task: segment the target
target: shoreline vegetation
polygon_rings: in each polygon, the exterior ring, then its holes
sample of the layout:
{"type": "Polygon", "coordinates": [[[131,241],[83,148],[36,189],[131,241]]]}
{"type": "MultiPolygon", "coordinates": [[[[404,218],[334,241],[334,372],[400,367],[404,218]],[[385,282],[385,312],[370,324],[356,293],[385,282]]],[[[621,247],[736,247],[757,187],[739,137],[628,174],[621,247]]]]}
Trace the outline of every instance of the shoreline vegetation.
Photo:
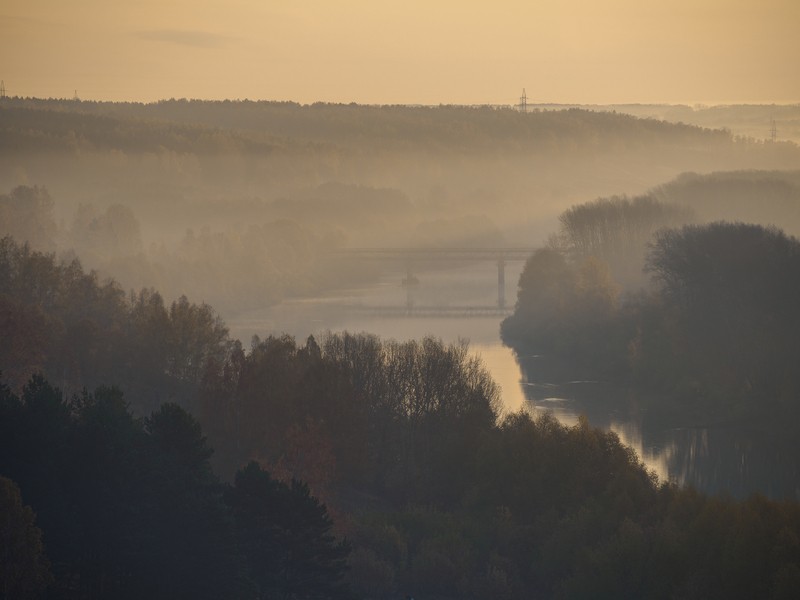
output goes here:
{"type": "MultiPolygon", "coordinates": [[[[766,410],[783,419],[796,415],[800,381],[793,366],[800,351],[797,342],[800,326],[795,309],[800,298],[800,242],[774,227],[722,222],[659,229],[650,219],[652,211],[661,212],[657,220],[673,219],[676,210],[643,199],[600,201],[580,208],[600,214],[603,231],[592,231],[590,227],[563,234],[562,241],[573,235],[582,239],[603,238],[594,248],[555,243],[536,252],[524,267],[515,312],[500,326],[502,339],[519,352],[550,355],[575,369],[572,376],[601,378],[636,388],[662,401],[647,408],[666,414],[671,412],[708,419],[749,419],[766,410]],[[643,266],[653,283],[625,293],[619,281],[631,273],[630,265],[643,266]],[[637,218],[652,240],[635,230],[637,218]],[[624,240],[606,240],[621,235],[624,240]]],[[[563,214],[563,224],[584,215],[574,210],[563,214]]]]}

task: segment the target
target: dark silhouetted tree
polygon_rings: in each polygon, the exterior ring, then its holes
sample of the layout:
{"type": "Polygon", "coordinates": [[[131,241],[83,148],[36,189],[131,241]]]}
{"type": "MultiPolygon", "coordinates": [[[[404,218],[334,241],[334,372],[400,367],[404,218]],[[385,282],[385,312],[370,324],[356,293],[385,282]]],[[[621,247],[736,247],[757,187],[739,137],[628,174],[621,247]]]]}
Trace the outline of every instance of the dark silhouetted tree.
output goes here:
{"type": "Polygon", "coordinates": [[[315,599],[321,600],[352,598],[344,579],[349,546],[345,541],[337,541],[331,533],[333,523],[325,507],[309,494],[308,486],[293,479],[289,486],[273,479],[255,463],[251,462],[236,474],[235,483],[226,496],[227,501],[233,512],[241,548],[247,560],[249,576],[256,590],[258,598],[315,599]]]}
{"type": "Polygon", "coordinates": [[[42,543],[42,532],[35,524],[35,515],[31,507],[23,504],[18,486],[8,478],[0,476],[0,592],[2,600],[29,599],[38,598],[51,581],[52,577],[42,543]]]}

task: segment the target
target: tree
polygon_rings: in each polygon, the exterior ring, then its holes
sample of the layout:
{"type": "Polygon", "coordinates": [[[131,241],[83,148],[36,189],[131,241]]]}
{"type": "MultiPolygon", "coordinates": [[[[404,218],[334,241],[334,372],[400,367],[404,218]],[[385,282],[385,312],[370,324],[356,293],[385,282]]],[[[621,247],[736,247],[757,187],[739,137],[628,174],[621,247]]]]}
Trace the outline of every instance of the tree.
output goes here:
{"type": "Polygon", "coordinates": [[[518,296],[514,314],[501,323],[501,335],[506,342],[516,341],[540,351],[550,351],[555,345],[563,323],[573,320],[575,316],[571,310],[575,305],[577,278],[575,270],[560,251],[552,248],[542,248],[533,253],[526,262],[518,284],[518,296]]]}
{"type": "Polygon", "coordinates": [[[293,480],[287,485],[275,480],[254,462],[237,472],[234,486],[229,489],[226,498],[233,512],[241,548],[246,557],[249,575],[258,598],[273,598],[321,600],[346,599],[352,597],[344,579],[347,557],[351,549],[346,541],[337,541],[330,532],[333,524],[325,506],[311,496],[306,484],[293,480]]]}
{"type": "Polygon", "coordinates": [[[116,204],[109,206],[103,213],[99,213],[94,206],[81,204],[77,209],[70,233],[72,243],[80,256],[91,264],[95,264],[110,257],[134,255],[142,251],[142,243],[139,223],[132,211],[127,206],[116,204]]]}
{"type": "Polygon", "coordinates": [[[8,295],[0,294],[0,336],[5,341],[0,346],[0,366],[11,387],[19,392],[33,374],[43,370],[45,362],[45,350],[50,340],[50,332],[47,318],[41,309],[16,300],[8,295]]]}
{"type": "Polygon", "coordinates": [[[732,398],[748,403],[747,398],[796,405],[796,392],[800,387],[795,361],[800,353],[800,320],[797,313],[800,297],[800,242],[775,228],[739,223],[718,222],[703,226],[691,226],[658,232],[647,261],[647,268],[660,288],[660,296],[666,307],[678,316],[672,335],[675,355],[686,355],[691,370],[687,375],[730,406],[732,398]]]}
{"type": "Polygon", "coordinates": [[[35,525],[35,515],[31,507],[23,504],[19,488],[13,481],[0,475],[0,599],[5,600],[37,598],[52,580],[48,561],[44,553],[41,530],[35,525]]]}
{"type": "Polygon", "coordinates": [[[15,478],[35,511],[46,534],[48,553],[54,564],[56,593],[69,594],[76,592],[84,597],[146,598],[235,598],[240,562],[235,546],[232,520],[222,497],[223,489],[209,467],[210,450],[196,421],[176,404],[165,405],[146,419],[135,419],[118,388],[100,388],[92,394],[85,392],[68,403],[39,376],[26,386],[21,400],[0,385],[0,471],[15,478]]]}
{"type": "Polygon", "coordinates": [[[33,247],[40,250],[51,251],[55,249],[55,240],[57,228],[53,215],[54,202],[45,188],[41,187],[18,186],[7,195],[0,195],[0,237],[7,235],[12,235],[20,242],[27,242],[33,247]]]}
{"type": "Polygon", "coordinates": [[[609,264],[617,279],[628,286],[637,287],[642,283],[642,267],[647,245],[656,229],[684,224],[694,219],[692,210],[686,207],[661,202],[650,196],[642,196],[631,199],[624,197],[601,198],[591,202],[573,206],[560,215],[560,235],[565,243],[567,252],[577,260],[593,257],[601,259],[609,264]]]}
{"type": "Polygon", "coordinates": [[[240,556],[236,549],[232,521],[222,497],[222,487],[213,473],[209,461],[213,451],[208,445],[198,422],[178,404],[165,404],[144,420],[143,428],[147,438],[140,493],[141,504],[148,507],[142,523],[144,535],[138,540],[143,550],[141,557],[143,580],[157,582],[147,593],[148,597],[236,598],[239,574],[240,556]]]}

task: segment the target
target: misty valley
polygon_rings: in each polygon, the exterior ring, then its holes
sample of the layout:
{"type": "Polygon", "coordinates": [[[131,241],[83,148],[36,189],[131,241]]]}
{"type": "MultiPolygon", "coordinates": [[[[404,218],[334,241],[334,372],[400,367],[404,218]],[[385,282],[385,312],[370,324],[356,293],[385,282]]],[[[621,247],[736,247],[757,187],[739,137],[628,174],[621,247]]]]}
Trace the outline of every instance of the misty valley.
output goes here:
{"type": "Polygon", "coordinates": [[[635,105],[428,106],[181,100],[139,103],[1,97],[0,113],[0,598],[361,598],[366,599],[665,598],[797,598],[800,591],[800,206],[800,107],[635,105]]]}

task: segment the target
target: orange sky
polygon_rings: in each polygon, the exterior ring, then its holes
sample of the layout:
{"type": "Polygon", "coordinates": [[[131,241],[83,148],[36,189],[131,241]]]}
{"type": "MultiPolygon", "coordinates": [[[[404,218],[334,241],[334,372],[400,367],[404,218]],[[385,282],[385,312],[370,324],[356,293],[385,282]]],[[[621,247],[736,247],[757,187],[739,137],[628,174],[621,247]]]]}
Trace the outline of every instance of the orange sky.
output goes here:
{"type": "Polygon", "coordinates": [[[416,0],[138,0],[130,3],[111,0],[4,0],[0,8],[0,75],[10,96],[71,97],[76,89],[80,98],[149,101],[170,97],[233,98],[374,103],[515,103],[524,86],[531,102],[590,103],[653,102],[677,103],[800,102],[800,0],[530,0],[524,1],[416,0]]]}

